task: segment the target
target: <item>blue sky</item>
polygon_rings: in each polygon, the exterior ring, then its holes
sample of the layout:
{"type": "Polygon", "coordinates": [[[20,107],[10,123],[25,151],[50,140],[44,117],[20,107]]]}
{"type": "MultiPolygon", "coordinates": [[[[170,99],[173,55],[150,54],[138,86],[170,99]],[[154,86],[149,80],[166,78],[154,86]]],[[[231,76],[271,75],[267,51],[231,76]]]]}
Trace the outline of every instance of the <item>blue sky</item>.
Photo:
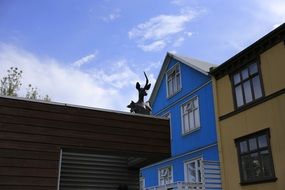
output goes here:
{"type": "Polygon", "coordinates": [[[135,87],[136,80],[144,83],[143,71],[147,72],[153,86],[167,51],[203,60],[217,65],[222,63],[285,21],[285,0],[235,0],[231,1],[223,0],[145,0],[141,1],[127,0],[49,0],[44,1],[34,0],[0,0],[0,76],[3,76],[10,66],[16,66],[24,71],[22,93],[29,83],[37,86],[41,94],[49,94],[53,101],[127,111],[126,106],[131,100],[137,101],[137,93],[135,87]]]}

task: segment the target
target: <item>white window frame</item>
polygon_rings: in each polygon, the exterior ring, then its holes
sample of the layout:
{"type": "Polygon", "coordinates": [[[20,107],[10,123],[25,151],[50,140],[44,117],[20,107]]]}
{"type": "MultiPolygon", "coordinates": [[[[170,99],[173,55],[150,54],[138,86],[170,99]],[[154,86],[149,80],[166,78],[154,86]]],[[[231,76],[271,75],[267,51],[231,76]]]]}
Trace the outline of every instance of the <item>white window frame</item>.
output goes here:
{"type": "Polygon", "coordinates": [[[192,159],[184,162],[184,180],[185,182],[196,183],[203,183],[204,181],[204,179],[203,175],[204,177],[203,161],[202,157],[200,157],[198,158],[192,159]],[[195,165],[195,171],[196,181],[192,182],[194,181],[189,181],[189,178],[188,165],[194,163],[195,165]],[[199,175],[200,175],[200,179],[201,179],[200,181],[198,180],[199,178],[196,177],[199,175]],[[200,162],[200,167],[198,167],[198,162],[200,162]],[[200,174],[199,172],[200,169],[200,174]]]}
{"type": "Polygon", "coordinates": [[[192,97],[192,98],[181,105],[181,121],[182,131],[182,135],[186,135],[193,132],[194,131],[199,130],[201,126],[200,111],[199,99],[198,96],[197,96],[192,97]],[[194,107],[192,113],[193,111],[194,126],[191,130],[189,114],[192,114],[190,113],[184,113],[184,106],[185,106],[190,102],[192,101],[194,106],[195,106],[195,101],[197,98],[197,107],[194,107]],[[184,115],[188,114],[188,126],[189,130],[186,130],[186,127],[184,121],[184,115]],[[196,121],[194,110],[195,112],[197,109],[198,117],[199,122],[196,121]]]}
{"type": "Polygon", "coordinates": [[[170,98],[176,94],[180,91],[182,87],[181,76],[181,68],[179,63],[177,63],[169,69],[166,73],[166,86],[167,94],[167,98],[170,98]],[[174,87],[171,88],[173,88],[173,92],[171,95],[168,87],[169,77],[169,75],[175,71],[176,72],[175,75],[174,80],[173,78],[174,82],[175,83],[172,83],[177,85],[177,78],[179,81],[180,86],[178,87],[177,87],[176,91],[174,91],[174,87]],[[177,76],[179,72],[179,77],[177,77],[177,76]]]}
{"type": "Polygon", "coordinates": [[[169,166],[165,166],[158,169],[158,182],[159,186],[173,183],[173,166],[171,165],[167,165],[169,166]],[[167,169],[165,168],[170,168],[171,172],[170,173],[171,177],[170,182],[166,183],[164,181],[164,184],[161,183],[161,178],[160,173],[162,172],[159,172],[163,169],[167,169]]]}
{"type": "Polygon", "coordinates": [[[165,117],[169,119],[170,129],[170,139],[172,142],[173,138],[172,130],[171,119],[171,113],[169,112],[166,113],[162,116],[165,117]]]}
{"type": "Polygon", "coordinates": [[[145,190],[145,178],[144,177],[140,177],[139,180],[139,190],[145,190]]]}

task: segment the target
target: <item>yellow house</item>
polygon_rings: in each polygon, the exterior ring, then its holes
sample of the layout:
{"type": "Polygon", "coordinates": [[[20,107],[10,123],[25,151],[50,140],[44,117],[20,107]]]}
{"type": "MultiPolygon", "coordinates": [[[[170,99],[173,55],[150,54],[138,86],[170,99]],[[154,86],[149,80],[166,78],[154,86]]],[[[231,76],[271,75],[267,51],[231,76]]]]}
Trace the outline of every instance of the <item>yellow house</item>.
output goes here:
{"type": "Polygon", "coordinates": [[[211,71],[213,77],[216,113],[218,141],[221,164],[223,189],[226,190],[285,190],[285,23],[280,26],[219,66],[211,71]]]}

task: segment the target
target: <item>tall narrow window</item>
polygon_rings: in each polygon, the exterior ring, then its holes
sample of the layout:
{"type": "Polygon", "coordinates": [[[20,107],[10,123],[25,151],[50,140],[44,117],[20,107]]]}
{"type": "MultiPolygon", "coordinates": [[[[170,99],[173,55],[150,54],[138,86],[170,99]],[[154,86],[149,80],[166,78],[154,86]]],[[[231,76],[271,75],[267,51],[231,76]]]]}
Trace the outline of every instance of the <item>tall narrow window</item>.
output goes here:
{"type": "Polygon", "coordinates": [[[255,62],[250,64],[244,68],[240,71],[233,74],[232,78],[235,96],[235,100],[237,108],[238,107],[240,107],[253,101],[263,96],[261,84],[260,76],[258,68],[258,64],[255,62]]]}
{"type": "Polygon", "coordinates": [[[170,97],[177,93],[181,88],[180,75],[180,67],[178,63],[177,65],[176,65],[167,72],[167,96],[170,97]]]}
{"type": "Polygon", "coordinates": [[[182,133],[185,134],[190,132],[200,127],[200,121],[199,106],[198,97],[195,97],[183,105],[182,106],[182,133]]]}
{"type": "Polygon", "coordinates": [[[172,167],[170,166],[166,166],[168,167],[160,168],[159,171],[159,185],[164,185],[172,183],[173,179],[172,181],[172,167]]]}
{"type": "Polygon", "coordinates": [[[202,163],[202,159],[197,159],[195,160],[189,161],[184,164],[185,181],[195,183],[202,183],[203,179],[202,176],[203,170],[202,163]]]}
{"type": "Polygon", "coordinates": [[[240,138],[236,140],[236,145],[238,154],[240,169],[241,182],[244,183],[262,182],[268,180],[276,179],[274,170],[269,138],[269,130],[265,130],[240,138]]]}

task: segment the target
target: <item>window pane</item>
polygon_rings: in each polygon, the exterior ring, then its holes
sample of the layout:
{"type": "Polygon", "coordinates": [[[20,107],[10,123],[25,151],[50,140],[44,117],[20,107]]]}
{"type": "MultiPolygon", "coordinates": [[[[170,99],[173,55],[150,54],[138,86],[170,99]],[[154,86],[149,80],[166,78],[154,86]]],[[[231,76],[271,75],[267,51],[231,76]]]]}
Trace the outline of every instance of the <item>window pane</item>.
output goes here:
{"type": "Polygon", "coordinates": [[[247,181],[249,177],[249,176],[253,175],[251,173],[250,165],[251,167],[250,160],[250,156],[248,155],[244,156],[242,156],[241,159],[242,176],[244,181],[247,181]]]}
{"type": "Polygon", "coordinates": [[[249,136],[249,137],[244,140],[239,142],[239,147],[240,151],[239,152],[240,170],[241,168],[240,173],[242,178],[242,182],[257,182],[261,181],[275,177],[273,163],[268,140],[268,134],[264,134],[264,132],[260,132],[258,135],[254,134],[249,136]]]}
{"type": "Polygon", "coordinates": [[[259,148],[267,147],[268,146],[267,139],[266,135],[263,135],[258,137],[258,142],[259,148]]]}
{"type": "Polygon", "coordinates": [[[175,77],[173,80],[173,93],[177,92],[177,79],[175,77]]]}
{"type": "Polygon", "coordinates": [[[188,164],[187,165],[188,173],[187,171],[188,175],[188,179],[189,181],[187,182],[196,182],[196,173],[195,162],[192,162],[188,164]]]}
{"type": "Polygon", "coordinates": [[[254,178],[262,176],[262,172],[261,165],[259,158],[258,153],[252,153],[251,155],[250,153],[251,161],[252,167],[251,165],[252,172],[251,174],[254,178]]]}
{"type": "Polygon", "coordinates": [[[181,87],[180,74],[179,70],[179,66],[177,65],[176,67],[169,71],[168,70],[167,76],[168,82],[167,87],[168,85],[168,96],[172,96],[173,95],[178,91],[179,91],[181,87]]]}
{"type": "Polygon", "coordinates": [[[248,78],[249,77],[248,73],[248,69],[247,68],[243,70],[242,69],[241,75],[242,73],[242,79],[244,80],[248,78]]]}
{"type": "Polygon", "coordinates": [[[194,109],[194,105],[193,101],[189,101],[191,102],[187,103],[187,110],[189,110],[189,112],[193,110],[194,109]]]}
{"type": "Polygon", "coordinates": [[[262,92],[261,87],[260,80],[259,76],[257,76],[253,78],[252,81],[253,89],[255,97],[255,99],[260,98],[262,96],[262,92]]]}
{"type": "Polygon", "coordinates": [[[240,82],[241,81],[240,77],[240,73],[238,73],[234,75],[234,84],[236,84],[240,82]]]}
{"type": "Polygon", "coordinates": [[[267,177],[273,176],[273,169],[270,155],[268,150],[264,150],[266,151],[261,151],[260,154],[262,162],[262,165],[263,167],[262,166],[263,174],[266,178],[267,177]]]}
{"type": "Polygon", "coordinates": [[[249,66],[249,70],[251,75],[258,72],[257,64],[255,62],[254,64],[252,64],[249,66]]]}
{"type": "Polygon", "coordinates": [[[257,149],[257,145],[256,138],[253,138],[249,139],[249,147],[250,151],[256,150],[257,149]]]}
{"type": "Polygon", "coordinates": [[[243,98],[242,89],[241,85],[238,85],[235,89],[236,98],[236,102],[238,107],[242,106],[244,103],[243,98]]]}
{"type": "Polygon", "coordinates": [[[177,91],[180,90],[180,74],[177,74],[176,77],[177,87],[177,91]]]}
{"type": "Polygon", "coordinates": [[[248,152],[247,141],[243,141],[239,143],[240,145],[240,151],[241,153],[245,153],[248,152]]]}
{"type": "Polygon", "coordinates": [[[194,101],[194,107],[197,108],[198,108],[198,98],[195,98],[194,101]]]}
{"type": "Polygon", "coordinates": [[[184,133],[190,132],[189,131],[189,119],[188,114],[187,114],[183,116],[184,118],[184,133]]]}
{"type": "Polygon", "coordinates": [[[252,101],[252,93],[250,83],[250,81],[246,81],[248,82],[243,83],[244,92],[245,96],[245,100],[247,104],[248,103],[252,101]]]}
{"type": "Polygon", "coordinates": [[[191,130],[193,130],[195,128],[194,123],[194,112],[190,112],[189,115],[190,129],[191,130]]]}
{"type": "Polygon", "coordinates": [[[183,106],[184,113],[188,113],[188,111],[190,108],[190,104],[188,103],[183,106]]]}
{"type": "Polygon", "coordinates": [[[198,173],[198,178],[197,176],[198,180],[197,182],[202,182],[202,168],[201,163],[202,161],[201,160],[197,160],[198,168],[197,167],[198,173]]]}
{"type": "Polygon", "coordinates": [[[166,167],[168,168],[163,168],[159,170],[160,185],[168,184],[171,183],[172,175],[172,171],[171,167],[166,167]]]}
{"type": "Polygon", "coordinates": [[[263,174],[262,173],[261,164],[258,155],[258,153],[252,153],[252,154],[244,156],[241,157],[242,164],[243,176],[244,180],[256,180],[254,179],[258,178],[262,177],[263,174]]]}
{"type": "Polygon", "coordinates": [[[173,94],[172,85],[171,86],[172,80],[169,80],[168,83],[168,95],[171,96],[173,94]]]}
{"type": "Polygon", "coordinates": [[[195,125],[196,129],[198,127],[200,127],[200,120],[199,113],[199,109],[197,109],[194,111],[195,121],[195,125]]]}

